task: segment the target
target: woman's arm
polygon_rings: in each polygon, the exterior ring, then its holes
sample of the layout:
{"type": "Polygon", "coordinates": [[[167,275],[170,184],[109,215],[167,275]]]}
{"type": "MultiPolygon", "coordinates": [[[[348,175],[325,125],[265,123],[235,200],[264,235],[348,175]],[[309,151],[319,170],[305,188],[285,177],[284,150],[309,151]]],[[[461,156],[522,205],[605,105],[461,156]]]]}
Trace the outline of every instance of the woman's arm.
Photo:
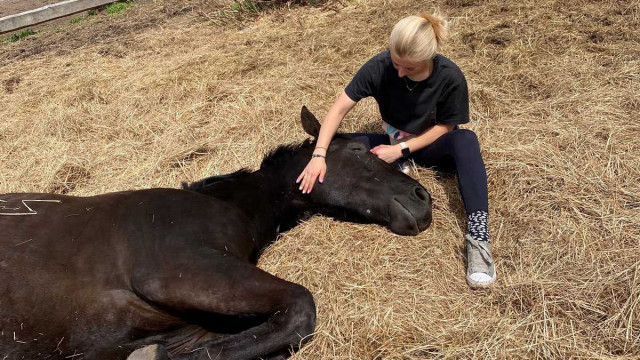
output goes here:
{"type": "MultiPolygon", "coordinates": [[[[423,148],[431,144],[441,136],[451,131],[455,125],[436,124],[425,131],[421,134],[405,142],[408,146],[410,151],[414,152],[423,148]]],[[[391,163],[399,159],[402,155],[400,144],[394,145],[381,145],[377,146],[371,150],[378,157],[388,163],[391,163]]]]}
{"type": "Polygon", "coordinates": [[[441,136],[453,130],[456,125],[440,124],[436,124],[418,136],[411,139],[405,142],[408,146],[411,152],[419,150],[431,144],[441,136]]]}
{"type": "MultiPolygon", "coordinates": [[[[326,156],[328,147],[342,120],[346,115],[356,104],[347,94],[343,91],[331,107],[324,120],[320,129],[314,154],[318,154],[326,156]]],[[[304,193],[310,193],[317,179],[322,183],[326,172],[326,165],[325,158],[319,157],[313,157],[295,182],[300,183],[299,189],[304,193]]]]}
{"type": "Polygon", "coordinates": [[[316,149],[321,147],[324,152],[316,152],[325,155],[326,151],[342,120],[346,115],[357,103],[350,99],[344,91],[343,91],[336,100],[329,110],[321,126],[317,142],[316,149]]]}

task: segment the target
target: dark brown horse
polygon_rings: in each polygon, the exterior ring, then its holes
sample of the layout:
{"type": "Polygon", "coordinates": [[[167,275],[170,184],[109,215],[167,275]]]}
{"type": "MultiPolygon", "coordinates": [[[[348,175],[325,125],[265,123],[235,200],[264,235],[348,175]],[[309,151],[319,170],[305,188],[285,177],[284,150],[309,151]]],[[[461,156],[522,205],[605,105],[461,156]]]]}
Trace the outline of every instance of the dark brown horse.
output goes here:
{"type": "MultiPolygon", "coordinates": [[[[230,359],[282,358],[309,340],[315,328],[315,305],[311,293],[304,287],[275,277],[257,268],[255,264],[262,250],[276,239],[278,233],[291,228],[306,214],[321,213],[345,220],[383,224],[397,234],[414,235],[428,228],[431,221],[431,202],[429,194],[420,184],[369,153],[363,144],[337,135],[328,150],[327,163],[329,171],[324,183],[315,187],[311,194],[301,194],[294,182],[311,155],[315,144],[311,141],[280,147],[265,157],[259,170],[252,172],[242,170],[229,175],[214,177],[188,185],[183,189],[154,189],[113,193],[89,197],[76,197],[46,194],[0,194],[0,359],[78,359],[101,360],[132,359],[230,359]]],[[[319,122],[303,107],[302,124],[308,134],[318,136],[319,122]]]]}

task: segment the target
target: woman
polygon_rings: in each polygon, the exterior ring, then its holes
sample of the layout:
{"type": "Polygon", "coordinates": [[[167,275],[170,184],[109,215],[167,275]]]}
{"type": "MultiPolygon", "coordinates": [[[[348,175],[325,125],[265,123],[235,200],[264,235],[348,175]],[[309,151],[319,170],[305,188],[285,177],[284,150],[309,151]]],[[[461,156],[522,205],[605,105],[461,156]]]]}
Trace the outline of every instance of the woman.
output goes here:
{"type": "Polygon", "coordinates": [[[466,210],[468,232],[465,236],[468,265],[467,270],[467,282],[473,288],[487,287],[495,281],[496,273],[490,250],[488,227],[488,200],[486,172],[475,133],[465,129],[458,129],[458,125],[469,122],[468,90],[465,77],[459,68],[450,60],[437,52],[448,34],[444,19],[436,15],[424,14],[420,16],[409,16],[399,21],[392,30],[389,41],[389,49],[375,56],[363,65],[332,106],[322,124],[313,157],[297,180],[303,193],[310,193],[316,181],[323,182],[326,170],[327,149],[343,118],[362,98],[373,96],[378,104],[386,134],[349,134],[365,142],[376,156],[389,163],[402,162],[411,158],[418,165],[457,172],[459,187],[466,210]]]}

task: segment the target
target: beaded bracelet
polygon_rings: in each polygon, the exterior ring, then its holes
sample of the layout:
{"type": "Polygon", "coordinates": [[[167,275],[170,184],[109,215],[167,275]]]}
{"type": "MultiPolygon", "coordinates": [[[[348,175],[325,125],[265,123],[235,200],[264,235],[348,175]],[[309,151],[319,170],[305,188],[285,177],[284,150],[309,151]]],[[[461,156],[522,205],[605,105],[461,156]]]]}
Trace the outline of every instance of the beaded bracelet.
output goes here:
{"type": "Polygon", "coordinates": [[[318,157],[322,158],[326,158],[326,156],[321,154],[314,153],[313,155],[312,153],[312,158],[316,158],[318,157]]]}

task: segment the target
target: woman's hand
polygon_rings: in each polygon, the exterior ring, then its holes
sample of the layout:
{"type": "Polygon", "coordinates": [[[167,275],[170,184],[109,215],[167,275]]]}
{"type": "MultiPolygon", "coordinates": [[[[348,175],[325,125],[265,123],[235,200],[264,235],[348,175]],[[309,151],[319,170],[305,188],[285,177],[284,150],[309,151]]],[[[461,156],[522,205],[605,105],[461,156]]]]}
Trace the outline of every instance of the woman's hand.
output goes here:
{"type": "MultiPolygon", "coordinates": [[[[314,150],[314,154],[327,156],[327,149],[341,122],[345,116],[356,104],[343,90],[329,110],[321,126],[317,136],[316,147],[314,150]]],[[[304,193],[310,193],[315,184],[316,180],[323,183],[327,168],[325,158],[321,157],[313,157],[295,182],[300,184],[299,189],[304,193]]]]}
{"type": "Polygon", "coordinates": [[[370,150],[370,151],[382,160],[388,163],[392,163],[399,159],[402,155],[402,151],[400,145],[379,145],[370,150]]]}
{"type": "Polygon", "coordinates": [[[302,190],[302,194],[310,193],[317,179],[318,179],[320,183],[323,183],[327,168],[326,165],[325,159],[321,157],[313,157],[309,162],[303,171],[299,176],[296,181],[296,183],[300,183],[299,190],[302,190]]]}

